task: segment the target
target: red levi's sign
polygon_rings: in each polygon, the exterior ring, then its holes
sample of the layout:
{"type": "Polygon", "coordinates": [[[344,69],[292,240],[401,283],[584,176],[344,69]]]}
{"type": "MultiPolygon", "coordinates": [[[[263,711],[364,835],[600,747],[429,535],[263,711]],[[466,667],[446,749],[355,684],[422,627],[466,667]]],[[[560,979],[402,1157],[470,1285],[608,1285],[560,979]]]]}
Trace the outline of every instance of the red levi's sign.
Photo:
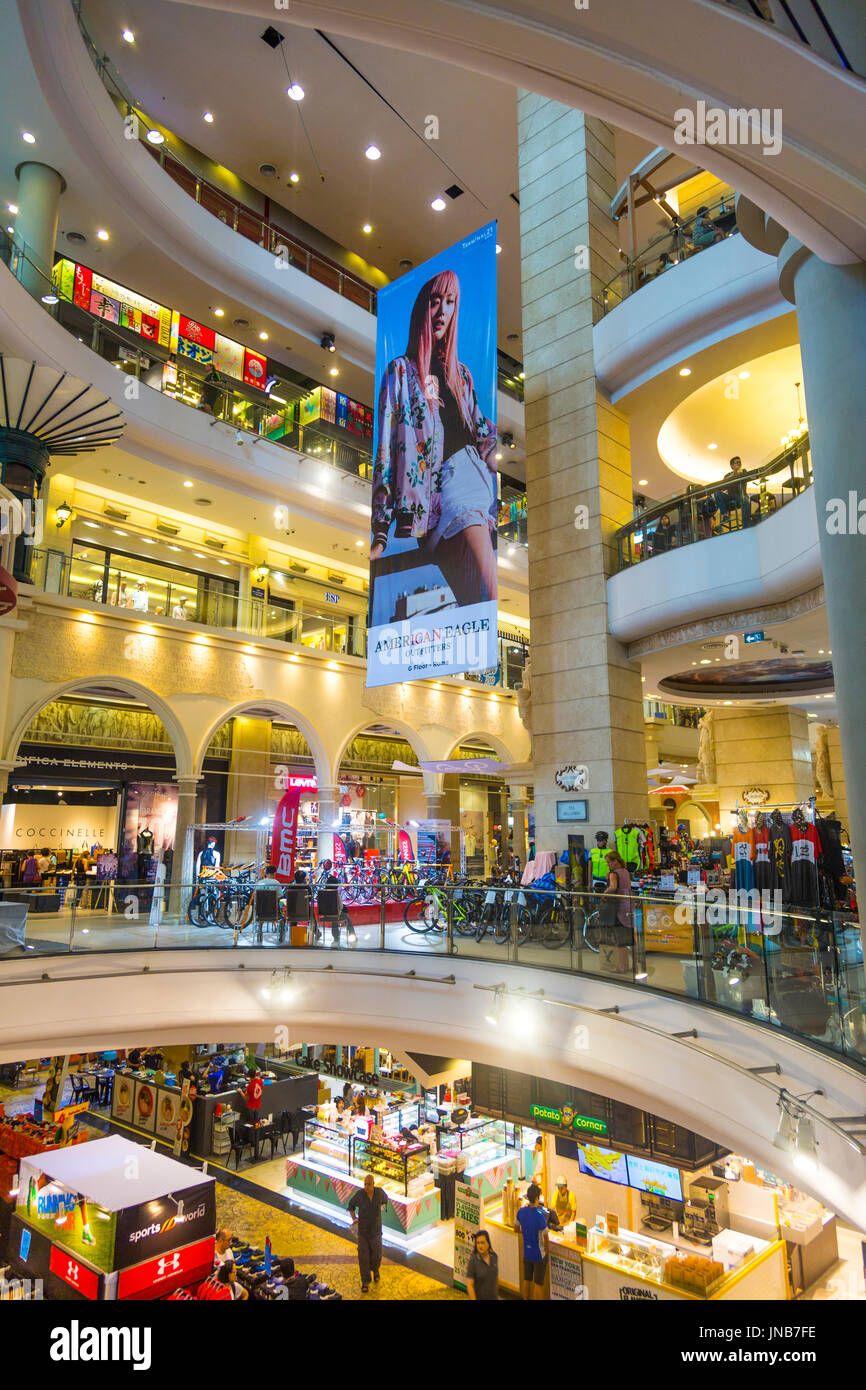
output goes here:
{"type": "Polygon", "coordinates": [[[120,1272],[118,1279],[118,1299],[135,1299],[160,1298],[173,1289],[182,1285],[205,1279],[213,1271],[214,1237],[210,1236],[184,1248],[170,1252],[120,1272]]]}
{"type": "Polygon", "coordinates": [[[300,787],[289,787],[277,807],[274,818],[271,852],[271,857],[276,866],[276,879],[282,883],[290,883],[293,877],[297,835],[297,826],[300,792],[300,787]]]}
{"type": "Polygon", "coordinates": [[[57,1246],[52,1245],[49,1262],[49,1270],[88,1299],[97,1300],[99,1291],[99,1276],[92,1270],[69,1255],[57,1246]]]}

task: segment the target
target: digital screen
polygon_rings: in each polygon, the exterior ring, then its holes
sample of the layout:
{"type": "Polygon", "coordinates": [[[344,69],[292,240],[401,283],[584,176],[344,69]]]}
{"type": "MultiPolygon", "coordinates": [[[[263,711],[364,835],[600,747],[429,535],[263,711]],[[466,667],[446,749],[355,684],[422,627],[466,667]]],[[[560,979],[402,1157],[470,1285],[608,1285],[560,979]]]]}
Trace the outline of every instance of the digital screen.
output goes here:
{"type": "Polygon", "coordinates": [[[31,1240],[31,1232],[27,1229],[23,1229],[21,1233],[21,1238],[19,1252],[19,1256],[22,1262],[26,1262],[29,1256],[31,1240]]]}
{"type": "Polygon", "coordinates": [[[583,1174],[623,1185],[629,1185],[628,1169],[626,1156],[622,1153],[594,1145],[580,1145],[578,1152],[579,1169],[583,1174]]]}
{"type": "Polygon", "coordinates": [[[639,1191],[651,1193],[678,1201],[683,1200],[682,1180],[680,1172],[677,1168],[631,1155],[627,1157],[628,1184],[639,1191]]]}

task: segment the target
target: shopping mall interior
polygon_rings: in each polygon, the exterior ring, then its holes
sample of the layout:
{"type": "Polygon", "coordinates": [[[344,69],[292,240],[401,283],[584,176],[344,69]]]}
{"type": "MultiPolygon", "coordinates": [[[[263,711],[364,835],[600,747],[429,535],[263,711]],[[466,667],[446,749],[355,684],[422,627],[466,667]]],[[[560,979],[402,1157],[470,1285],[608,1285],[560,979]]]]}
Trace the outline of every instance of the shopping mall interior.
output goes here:
{"type": "Polygon", "coordinates": [[[659,0],[652,23],[640,0],[584,4],[256,0],[0,0],[0,1301],[550,1300],[805,1303],[866,1300],[866,993],[856,871],[866,860],[863,432],[860,408],[866,361],[866,28],[858,0],[659,0]]]}

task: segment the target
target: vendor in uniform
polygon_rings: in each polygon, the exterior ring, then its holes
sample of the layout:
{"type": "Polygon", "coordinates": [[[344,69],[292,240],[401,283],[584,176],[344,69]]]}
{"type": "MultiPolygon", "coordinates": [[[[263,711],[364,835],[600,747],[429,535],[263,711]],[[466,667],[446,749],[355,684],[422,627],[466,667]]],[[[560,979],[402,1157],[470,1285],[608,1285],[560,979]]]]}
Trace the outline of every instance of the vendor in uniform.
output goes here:
{"type": "Polygon", "coordinates": [[[607,886],[610,872],[607,863],[607,857],[611,847],[608,843],[609,837],[607,832],[599,831],[596,835],[596,847],[589,852],[588,856],[591,890],[600,894],[607,886]]]}
{"type": "Polygon", "coordinates": [[[567,1179],[563,1176],[558,1176],[556,1180],[556,1186],[553,1203],[553,1208],[561,1229],[572,1223],[576,1218],[577,1205],[575,1196],[568,1187],[567,1179]]]}

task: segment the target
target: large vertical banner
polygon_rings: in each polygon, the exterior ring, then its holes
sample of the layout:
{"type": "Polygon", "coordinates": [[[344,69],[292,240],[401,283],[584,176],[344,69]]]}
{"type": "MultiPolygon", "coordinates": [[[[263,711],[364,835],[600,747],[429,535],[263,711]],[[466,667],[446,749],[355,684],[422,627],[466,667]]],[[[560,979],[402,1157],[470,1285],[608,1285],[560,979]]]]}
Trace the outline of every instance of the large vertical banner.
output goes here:
{"type": "Polygon", "coordinates": [[[497,663],[497,580],[496,553],[498,498],[496,463],[496,225],[494,221],[378,292],[376,375],[378,394],[375,421],[367,686],[379,686],[427,677],[487,670],[497,663]]]}
{"type": "Polygon", "coordinates": [[[293,880],[296,848],[298,815],[301,789],[297,786],[290,786],[281,799],[275,812],[272,836],[271,857],[276,866],[275,876],[280,883],[289,883],[293,880]]]}

